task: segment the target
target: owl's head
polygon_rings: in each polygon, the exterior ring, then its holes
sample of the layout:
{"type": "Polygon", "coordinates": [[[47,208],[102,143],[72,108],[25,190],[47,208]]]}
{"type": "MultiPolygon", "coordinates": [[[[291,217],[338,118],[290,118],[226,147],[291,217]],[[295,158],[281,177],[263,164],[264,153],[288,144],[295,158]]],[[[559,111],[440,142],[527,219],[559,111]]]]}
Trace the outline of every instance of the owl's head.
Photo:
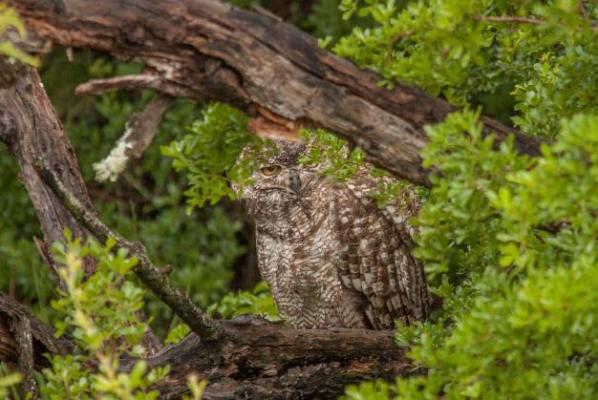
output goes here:
{"type": "Polygon", "coordinates": [[[295,210],[300,208],[303,213],[309,212],[310,200],[317,185],[321,178],[320,165],[300,164],[300,158],[307,152],[307,146],[301,142],[287,141],[274,141],[276,150],[272,156],[262,162],[251,177],[253,184],[240,190],[240,197],[244,200],[249,214],[258,220],[262,219],[275,220],[287,216],[295,210]]]}

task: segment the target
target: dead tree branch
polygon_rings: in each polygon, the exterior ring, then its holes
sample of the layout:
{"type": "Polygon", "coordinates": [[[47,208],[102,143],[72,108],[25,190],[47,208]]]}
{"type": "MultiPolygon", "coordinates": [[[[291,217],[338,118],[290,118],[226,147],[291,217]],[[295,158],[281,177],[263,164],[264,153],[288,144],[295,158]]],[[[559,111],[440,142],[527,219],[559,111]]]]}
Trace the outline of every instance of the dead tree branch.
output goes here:
{"type": "MultiPolygon", "coordinates": [[[[35,160],[39,158],[46,160],[51,167],[56,170],[65,186],[87,207],[93,207],[81,174],[77,159],[49,100],[46,95],[41,81],[36,71],[28,67],[21,66],[19,77],[10,88],[0,89],[0,140],[4,142],[20,167],[20,178],[32,202],[43,232],[44,242],[50,246],[55,242],[64,240],[64,229],[69,228],[76,237],[86,237],[88,233],[80,223],[76,221],[39,177],[34,167],[35,160]]],[[[88,274],[93,270],[93,265],[86,263],[85,269],[88,274]]]]}
{"type": "Polygon", "coordinates": [[[93,165],[96,175],[97,181],[115,181],[124,170],[127,164],[132,160],[139,159],[147,148],[150,146],[158,130],[159,125],[164,114],[173,101],[173,97],[158,94],[139,112],[132,116],[126,125],[125,131],[107,157],[103,160],[93,165]]]}
{"type": "MultiPolygon", "coordinates": [[[[147,1],[143,0],[118,1],[60,0],[10,0],[11,4],[19,11],[30,32],[64,46],[88,48],[108,52],[118,57],[145,62],[147,70],[160,77],[160,82],[184,89],[184,97],[203,98],[231,103],[274,124],[286,126],[317,126],[336,132],[363,148],[373,162],[412,182],[429,185],[428,171],[422,167],[419,152],[427,140],[422,128],[427,124],[439,122],[455,109],[445,101],[428,95],[414,87],[397,83],[391,91],[379,87],[380,76],[364,70],[319,48],[315,39],[273,17],[238,9],[218,0],[147,1]]],[[[539,152],[539,139],[521,135],[495,121],[485,118],[486,130],[495,132],[500,142],[510,134],[515,134],[515,145],[522,152],[535,155],[539,152]]],[[[166,94],[175,95],[159,88],[166,94]]]]}

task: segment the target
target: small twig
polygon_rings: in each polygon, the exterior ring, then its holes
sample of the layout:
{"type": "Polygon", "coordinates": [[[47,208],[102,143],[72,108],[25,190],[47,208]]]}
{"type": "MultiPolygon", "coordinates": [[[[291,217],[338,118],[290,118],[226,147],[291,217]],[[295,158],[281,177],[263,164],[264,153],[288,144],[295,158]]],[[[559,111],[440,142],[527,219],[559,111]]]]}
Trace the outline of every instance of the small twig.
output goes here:
{"type": "Polygon", "coordinates": [[[66,50],[67,61],[68,59],[69,63],[72,63],[74,59],[73,47],[67,47],[66,50]]]}
{"type": "Polygon", "coordinates": [[[94,79],[79,85],[76,87],[75,92],[78,95],[99,95],[109,91],[114,91],[124,89],[132,89],[155,88],[158,84],[160,80],[160,76],[145,73],[145,74],[126,75],[104,79],[94,79]]]}
{"type": "Polygon", "coordinates": [[[538,25],[545,23],[544,20],[528,17],[514,16],[474,16],[474,20],[487,22],[510,23],[524,23],[538,25]]]}
{"type": "Polygon", "coordinates": [[[389,46],[393,47],[403,40],[411,36],[416,32],[409,30],[411,31],[405,31],[398,34],[393,37],[391,41],[391,45],[389,46]]]}
{"type": "Polygon", "coordinates": [[[113,91],[125,89],[152,89],[167,95],[174,97],[198,98],[197,94],[189,89],[171,82],[165,80],[162,76],[148,72],[140,74],[119,76],[105,79],[99,79],[91,80],[76,87],[75,92],[78,95],[99,95],[109,91],[113,91]]]}
{"type": "MultiPolygon", "coordinates": [[[[547,22],[544,20],[531,17],[511,16],[479,16],[479,15],[472,18],[477,21],[500,23],[520,23],[537,25],[541,25],[547,22]]],[[[592,31],[596,31],[598,28],[598,21],[591,20],[587,19],[587,15],[584,14],[585,8],[581,7],[580,11],[589,24],[592,31]]]]}
{"type": "Polygon", "coordinates": [[[18,356],[18,360],[19,368],[24,377],[23,382],[23,388],[27,396],[31,394],[31,398],[35,399],[39,398],[39,394],[34,374],[35,365],[34,361],[33,340],[31,326],[29,319],[23,316],[13,320],[12,328],[16,341],[18,356]]]}
{"type": "Polygon", "coordinates": [[[148,256],[145,247],[140,243],[127,241],[119,234],[111,230],[99,219],[95,213],[85,207],[64,185],[54,171],[49,168],[43,160],[38,160],[35,166],[41,178],[77,220],[81,223],[101,241],[105,242],[110,236],[115,239],[117,248],[125,248],[138,259],[138,263],[133,270],[142,282],[149,288],[181,318],[196,333],[205,341],[213,341],[221,338],[223,333],[220,325],[202,312],[191,300],[186,294],[177,288],[173,287],[168,278],[153,265],[148,256]]]}
{"type": "Polygon", "coordinates": [[[267,9],[263,7],[256,4],[250,5],[250,9],[254,11],[259,14],[261,14],[270,18],[278,22],[284,23],[284,19],[267,9]]]}
{"type": "Polygon", "coordinates": [[[96,172],[96,179],[101,182],[106,180],[115,181],[124,170],[127,164],[130,160],[140,158],[145,150],[150,146],[156,134],[163,115],[174,100],[172,97],[160,94],[157,94],[141,111],[137,113],[127,122],[125,132],[118,141],[116,145],[105,159],[97,163],[94,163],[93,167],[96,172]]]}

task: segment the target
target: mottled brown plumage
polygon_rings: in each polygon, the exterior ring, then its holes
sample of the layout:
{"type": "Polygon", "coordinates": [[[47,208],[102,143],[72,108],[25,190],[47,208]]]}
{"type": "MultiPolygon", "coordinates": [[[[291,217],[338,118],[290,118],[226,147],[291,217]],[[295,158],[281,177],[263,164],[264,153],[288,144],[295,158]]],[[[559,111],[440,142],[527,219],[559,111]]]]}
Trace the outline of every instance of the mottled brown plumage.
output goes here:
{"type": "Polygon", "coordinates": [[[279,154],[273,157],[253,176],[254,184],[243,191],[249,213],[256,219],[258,264],[263,278],[268,282],[282,317],[297,328],[325,328],[332,327],[392,329],[396,318],[408,323],[425,317],[429,300],[422,266],[412,255],[411,236],[414,230],[405,222],[419,207],[417,199],[409,193],[404,193],[396,206],[379,209],[370,195],[377,187],[376,181],[363,170],[346,182],[338,183],[320,173],[324,166],[309,167],[299,163],[298,159],[306,150],[305,145],[293,142],[278,142],[279,154]]]}

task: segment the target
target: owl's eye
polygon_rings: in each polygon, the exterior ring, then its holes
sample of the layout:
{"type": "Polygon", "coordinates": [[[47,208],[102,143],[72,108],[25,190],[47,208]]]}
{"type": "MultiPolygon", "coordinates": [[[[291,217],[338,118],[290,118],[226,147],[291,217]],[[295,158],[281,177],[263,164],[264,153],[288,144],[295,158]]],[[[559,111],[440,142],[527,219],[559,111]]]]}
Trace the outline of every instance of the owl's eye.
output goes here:
{"type": "Polygon", "coordinates": [[[273,176],[279,173],[281,169],[281,166],[277,165],[270,165],[260,169],[260,171],[263,175],[268,176],[273,176]]]}
{"type": "Polygon", "coordinates": [[[319,165],[317,164],[319,163],[313,162],[306,162],[308,163],[303,163],[303,166],[307,168],[314,168],[319,165]]]}

